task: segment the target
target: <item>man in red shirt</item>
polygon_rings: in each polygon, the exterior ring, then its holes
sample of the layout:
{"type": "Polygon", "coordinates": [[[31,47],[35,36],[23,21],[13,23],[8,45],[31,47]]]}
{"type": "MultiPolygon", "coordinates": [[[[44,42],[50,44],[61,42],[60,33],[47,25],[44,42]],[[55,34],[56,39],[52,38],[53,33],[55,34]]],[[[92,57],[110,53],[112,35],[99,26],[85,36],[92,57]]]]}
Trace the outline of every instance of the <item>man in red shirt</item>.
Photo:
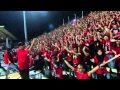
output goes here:
{"type": "Polygon", "coordinates": [[[5,53],[4,54],[4,62],[7,66],[6,75],[6,79],[10,78],[8,76],[10,72],[11,69],[16,69],[17,72],[17,65],[14,64],[12,54],[11,56],[10,49],[6,49],[5,53]]]}
{"type": "Polygon", "coordinates": [[[29,49],[25,49],[25,44],[21,42],[19,43],[18,44],[19,47],[17,51],[18,61],[18,68],[22,79],[29,79],[29,56],[28,55],[30,51],[31,51],[35,41],[35,40],[34,38],[29,49]]]}

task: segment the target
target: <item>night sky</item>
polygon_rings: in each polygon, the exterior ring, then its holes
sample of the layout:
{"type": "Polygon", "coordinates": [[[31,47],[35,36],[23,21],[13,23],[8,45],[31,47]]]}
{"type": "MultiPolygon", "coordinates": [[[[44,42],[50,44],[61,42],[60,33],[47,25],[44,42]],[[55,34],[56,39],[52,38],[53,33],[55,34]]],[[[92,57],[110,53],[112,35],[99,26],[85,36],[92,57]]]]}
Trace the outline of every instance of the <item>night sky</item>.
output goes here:
{"type": "MultiPolygon", "coordinates": [[[[45,11],[47,12],[41,11],[27,11],[26,14],[27,30],[28,35],[28,39],[30,39],[39,35],[40,35],[45,32],[49,32],[49,31],[53,30],[59,26],[63,23],[63,17],[65,20],[66,23],[67,21],[68,15],[70,18],[70,20],[74,19],[74,14],[78,15],[77,16],[77,17],[81,17],[81,11],[45,11]]],[[[4,25],[6,29],[14,35],[20,40],[24,40],[24,28],[23,19],[23,15],[22,11],[0,11],[0,25],[4,25]]],[[[84,15],[86,15],[90,12],[88,11],[84,11],[84,15]]]]}

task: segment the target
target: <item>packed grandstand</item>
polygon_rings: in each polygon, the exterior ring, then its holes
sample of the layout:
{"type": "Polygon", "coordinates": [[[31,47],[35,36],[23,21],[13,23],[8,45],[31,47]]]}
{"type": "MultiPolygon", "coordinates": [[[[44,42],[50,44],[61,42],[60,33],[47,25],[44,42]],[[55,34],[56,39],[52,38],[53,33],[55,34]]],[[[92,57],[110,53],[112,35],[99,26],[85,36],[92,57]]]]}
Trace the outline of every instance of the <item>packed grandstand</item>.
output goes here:
{"type": "MultiPolygon", "coordinates": [[[[31,78],[36,75],[41,74],[41,76],[37,76],[37,79],[42,79],[42,75],[43,76],[49,79],[112,79],[119,78],[120,74],[120,21],[120,11],[95,11],[90,13],[86,16],[82,18],[76,19],[75,19],[68,24],[65,24],[48,33],[44,33],[44,34],[39,36],[24,44],[21,42],[18,44],[19,48],[10,49],[6,49],[6,51],[3,56],[4,58],[4,64],[8,65],[9,67],[11,63],[12,63],[11,67],[18,69],[17,73],[20,73],[21,78],[26,79],[31,78]],[[21,52],[24,52],[26,58],[25,59],[21,58],[21,52]],[[28,76],[25,72],[21,71],[24,70],[29,70],[29,77],[25,77],[28,76]],[[8,59],[10,55],[12,58],[10,61],[10,63],[8,59]],[[33,70],[35,74],[30,74],[33,70]],[[24,51],[20,51],[20,49],[24,49],[24,51]],[[16,65],[16,67],[12,66],[16,65]]],[[[10,78],[8,74],[6,74],[6,78],[10,78]]],[[[3,71],[8,72],[9,69],[3,71]]]]}

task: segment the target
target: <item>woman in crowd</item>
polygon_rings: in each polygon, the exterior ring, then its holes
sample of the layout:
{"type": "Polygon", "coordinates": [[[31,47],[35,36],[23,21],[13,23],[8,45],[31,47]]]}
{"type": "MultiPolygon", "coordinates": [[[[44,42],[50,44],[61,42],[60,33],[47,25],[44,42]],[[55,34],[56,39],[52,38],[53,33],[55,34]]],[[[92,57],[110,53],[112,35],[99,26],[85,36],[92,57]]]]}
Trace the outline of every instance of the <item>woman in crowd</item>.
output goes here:
{"type": "MultiPolygon", "coordinates": [[[[95,73],[98,69],[101,69],[102,67],[105,68],[103,66],[107,64],[109,62],[103,62],[99,64],[91,70],[90,71],[86,71],[85,68],[86,66],[83,64],[78,64],[77,68],[75,68],[69,64],[65,59],[64,61],[67,65],[67,66],[73,70],[75,72],[77,80],[78,79],[90,79],[90,78],[94,72],[95,73]]],[[[112,59],[117,58],[120,56],[120,54],[116,56],[112,59]]]]}
{"type": "MultiPolygon", "coordinates": [[[[99,63],[106,62],[108,59],[105,54],[103,49],[97,49],[97,51],[93,59],[93,63],[94,61],[95,65],[98,65],[99,63]]],[[[108,72],[106,68],[105,67],[100,69],[99,68],[96,72],[97,76],[97,79],[103,79],[107,78],[108,72]]]]}

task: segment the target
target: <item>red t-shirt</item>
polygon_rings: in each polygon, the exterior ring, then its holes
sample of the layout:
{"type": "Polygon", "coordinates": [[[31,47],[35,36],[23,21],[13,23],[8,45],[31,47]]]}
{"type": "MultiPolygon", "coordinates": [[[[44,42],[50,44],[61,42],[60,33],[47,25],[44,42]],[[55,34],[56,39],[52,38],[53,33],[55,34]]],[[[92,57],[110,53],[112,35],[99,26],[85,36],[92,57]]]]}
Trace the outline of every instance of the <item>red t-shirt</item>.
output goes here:
{"type": "Polygon", "coordinates": [[[87,72],[83,74],[82,74],[75,68],[74,67],[74,71],[77,77],[77,79],[89,79],[88,73],[87,72]]]}
{"type": "MultiPolygon", "coordinates": [[[[79,57],[75,55],[75,56],[77,58],[73,59],[73,64],[79,64],[79,57]]],[[[73,56],[74,56],[74,55],[73,54],[73,56]]]]}
{"type": "Polygon", "coordinates": [[[52,51],[51,53],[49,52],[47,52],[46,56],[49,60],[50,59],[52,55],[52,51]]]}
{"type": "Polygon", "coordinates": [[[67,55],[67,51],[63,50],[60,51],[63,58],[64,57],[67,55]]]}
{"type": "Polygon", "coordinates": [[[63,71],[62,67],[58,67],[56,70],[57,75],[59,75],[58,79],[63,79],[63,71]]]}
{"type": "Polygon", "coordinates": [[[78,46],[76,43],[73,43],[72,46],[74,48],[78,46]]]}
{"type": "Polygon", "coordinates": [[[117,54],[120,54],[120,47],[114,47],[114,51],[115,50],[117,54]]]}
{"type": "Polygon", "coordinates": [[[106,33],[106,37],[107,35],[110,39],[110,33],[106,33]]]}
{"type": "Polygon", "coordinates": [[[89,44],[91,44],[95,41],[94,40],[93,38],[89,38],[89,44]]]}
{"type": "MultiPolygon", "coordinates": [[[[99,69],[95,72],[98,74],[107,74],[108,72],[106,68],[101,68],[103,69],[99,69]]],[[[99,62],[96,56],[94,58],[94,62],[98,65],[99,62]]],[[[109,59],[106,57],[104,57],[104,61],[107,61],[109,59]]]]}
{"type": "Polygon", "coordinates": [[[49,61],[50,59],[50,70],[52,71],[54,68],[54,64],[53,66],[54,62],[50,57],[49,61]]]}
{"type": "Polygon", "coordinates": [[[105,40],[103,38],[102,42],[100,42],[101,46],[102,44],[104,49],[105,40]]]}
{"type": "Polygon", "coordinates": [[[17,57],[15,55],[13,58],[13,62],[17,62],[17,57]]]}
{"type": "Polygon", "coordinates": [[[43,52],[43,56],[44,58],[47,57],[48,52],[45,50],[41,51],[43,52]]]}
{"type": "Polygon", "coordinates": [[[18,61],[18,67],[20,70],[29,69],[29,57],[28,56],[29,50],[24,50],[20,49],[17,51],[18,61]]]}
{"type": "MultiPolygon", "coordinates": [[[[114,47],[114,51],[115,50],[117,54],[120,54],[120,47],[114,47]]],[[[116,60],[120,60],[120,57],[119,57],[117,58],[116,59],[116,60]]]]}
{"type": "Polygon", "coordinates": [[[72,57],[71,56],[67,56],[66,60],[68,61],[72,61],[72,57]]]}
{"type": "Polygon", "coordinates": [[[9,60],[7,60],[11,57],[10,56],[8,52],[5,52],[4,55],[4,62],[5,64],[9,64],[9,60]]]}
{"type": "Polygon", "coordinates": [[[73,62],[73,64],[79,64],[79,60],[78,59],[74,59],[73,62]]]}
{"type": "Polygon", "coordinates": [[[43,56],[44,55],[43,57],[45,58],[46,56],[49,60],[52,55],[52,52],[44,51],[43,54],[44,52],[43,56]]]}
{"type": "Polygon", "coordinates": [[[118,37],[119,39],[120,37],[120,32],[117,33],[118,37]]]}

